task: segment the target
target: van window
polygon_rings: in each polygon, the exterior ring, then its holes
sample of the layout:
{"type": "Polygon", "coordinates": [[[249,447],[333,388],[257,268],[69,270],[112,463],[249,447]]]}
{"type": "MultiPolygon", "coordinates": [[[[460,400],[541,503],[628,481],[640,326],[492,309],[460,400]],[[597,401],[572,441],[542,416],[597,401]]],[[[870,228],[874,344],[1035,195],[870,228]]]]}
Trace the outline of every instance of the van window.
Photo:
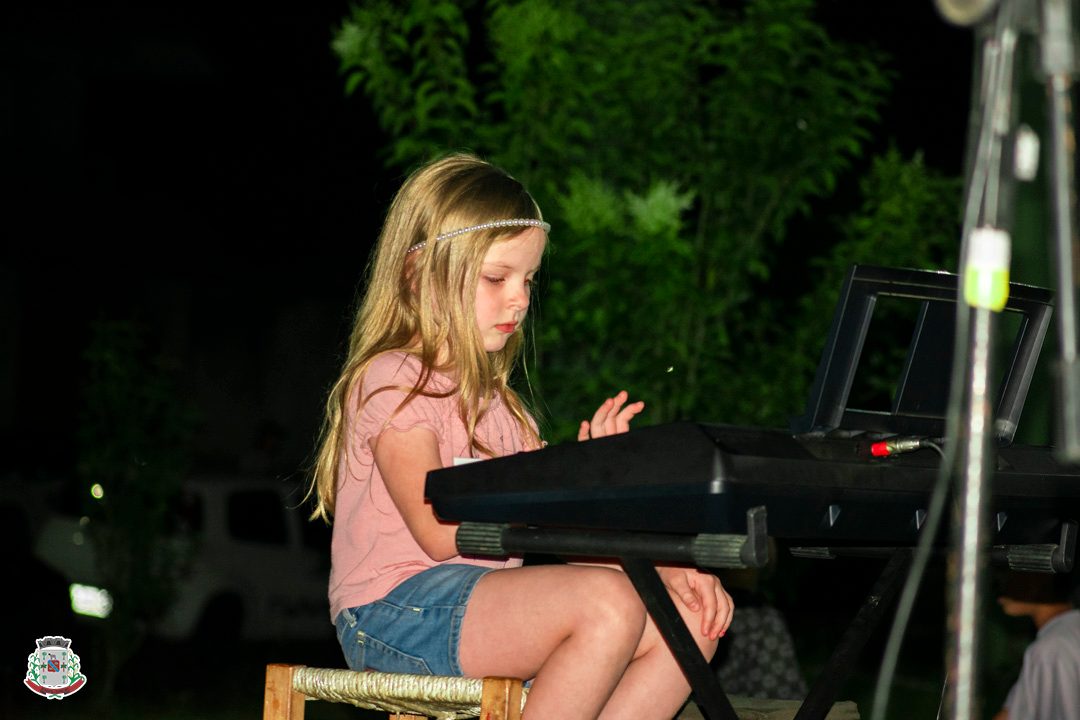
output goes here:
{"type": "Polygon", "coordinates": [[[282,499],[277,493],[270,491],[250,490],[252,491],[238,491],[229,495],[227,502],[227,519],[229,535],[236,540],[279,545],[287,545],[288,537],[285,514],[282,499]]]}

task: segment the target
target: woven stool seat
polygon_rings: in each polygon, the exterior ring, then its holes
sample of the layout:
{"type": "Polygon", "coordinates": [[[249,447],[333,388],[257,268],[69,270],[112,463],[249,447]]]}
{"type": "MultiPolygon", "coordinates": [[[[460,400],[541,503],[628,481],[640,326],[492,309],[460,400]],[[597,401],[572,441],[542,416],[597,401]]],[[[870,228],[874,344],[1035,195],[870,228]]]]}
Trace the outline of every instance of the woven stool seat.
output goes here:
{"type": "Polygon", "coordinates": [[[356,671],[272,664],[267,666],[264,720],[300,720],[303,716],[303,700],[310,699],[349,703],[363,708],[397,714],[419,715],[444,720],[481,717],[496,720],[518,718],[525,701],[526,691],[521,686],[521,681],[501,678],[471,678],[356,671]],[[500,712],[499,707],[509,708],[500,712]]]}

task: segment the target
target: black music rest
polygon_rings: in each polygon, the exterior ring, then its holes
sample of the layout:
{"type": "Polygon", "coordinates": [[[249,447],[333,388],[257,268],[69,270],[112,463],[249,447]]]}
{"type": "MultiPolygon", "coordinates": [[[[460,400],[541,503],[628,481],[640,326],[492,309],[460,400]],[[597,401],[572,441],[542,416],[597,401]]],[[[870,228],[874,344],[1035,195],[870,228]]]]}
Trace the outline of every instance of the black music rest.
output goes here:
{"type": "MultiPolygon", "coordinates": [[[[691,423],[671,423],[580,443],[565,443],[532,452],[434,471],[428,475],[427,494],[438,516],[447,520],[674,533],[746,533],[746,510],[761,505],[767,509],[770,536],[811,545],[913,546],[918,536],[937,471],[938,456],[930,450],[884,459],[870,458],[868,440],[793,435],[786,431],[691,423]]],[[[1062,522],[1080,518],[1080,470],[1060,466],[1045,449],[1015,446],[1000,449],[991,505],[994,521],[992,544],[1057,543],[1062,522]]]]}

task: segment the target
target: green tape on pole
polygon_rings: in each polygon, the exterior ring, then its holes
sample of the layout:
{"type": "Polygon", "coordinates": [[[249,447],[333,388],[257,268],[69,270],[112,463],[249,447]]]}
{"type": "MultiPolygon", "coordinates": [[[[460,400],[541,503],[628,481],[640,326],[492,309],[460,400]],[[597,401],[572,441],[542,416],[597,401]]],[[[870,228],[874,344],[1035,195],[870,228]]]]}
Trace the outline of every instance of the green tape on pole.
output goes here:
{"type": "Polygon", "coordinates": [[[1009,271],[995,271],[976,269],[969,269],[965,280],[964,293],[965,300],[971,307],[984,308],[997,312],[1004,309],[1009,296],[1009,271]]]}
{"type": "Polygon", "coordinates": [[[999,312],[1004,309],[1009,297],[1009,270],[1011,250],[1011,243],[1008,233],[997,228],[983,227],[972,232],[964,274],[964,300],[970,306],[999,312]]]}

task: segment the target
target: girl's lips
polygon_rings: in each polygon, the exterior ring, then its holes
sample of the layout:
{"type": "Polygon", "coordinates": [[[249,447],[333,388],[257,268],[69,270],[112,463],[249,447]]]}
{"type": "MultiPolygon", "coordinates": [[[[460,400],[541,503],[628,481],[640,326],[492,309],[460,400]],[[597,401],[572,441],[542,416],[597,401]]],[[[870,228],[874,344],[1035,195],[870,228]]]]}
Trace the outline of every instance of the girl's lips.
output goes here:
{"type": "Polygon", "coordinates": [[[514,332],[516,327],[516,323],[509,323],[505,324],[495,325],[496,329],[500,331],[508,334],[514,332]]]}

